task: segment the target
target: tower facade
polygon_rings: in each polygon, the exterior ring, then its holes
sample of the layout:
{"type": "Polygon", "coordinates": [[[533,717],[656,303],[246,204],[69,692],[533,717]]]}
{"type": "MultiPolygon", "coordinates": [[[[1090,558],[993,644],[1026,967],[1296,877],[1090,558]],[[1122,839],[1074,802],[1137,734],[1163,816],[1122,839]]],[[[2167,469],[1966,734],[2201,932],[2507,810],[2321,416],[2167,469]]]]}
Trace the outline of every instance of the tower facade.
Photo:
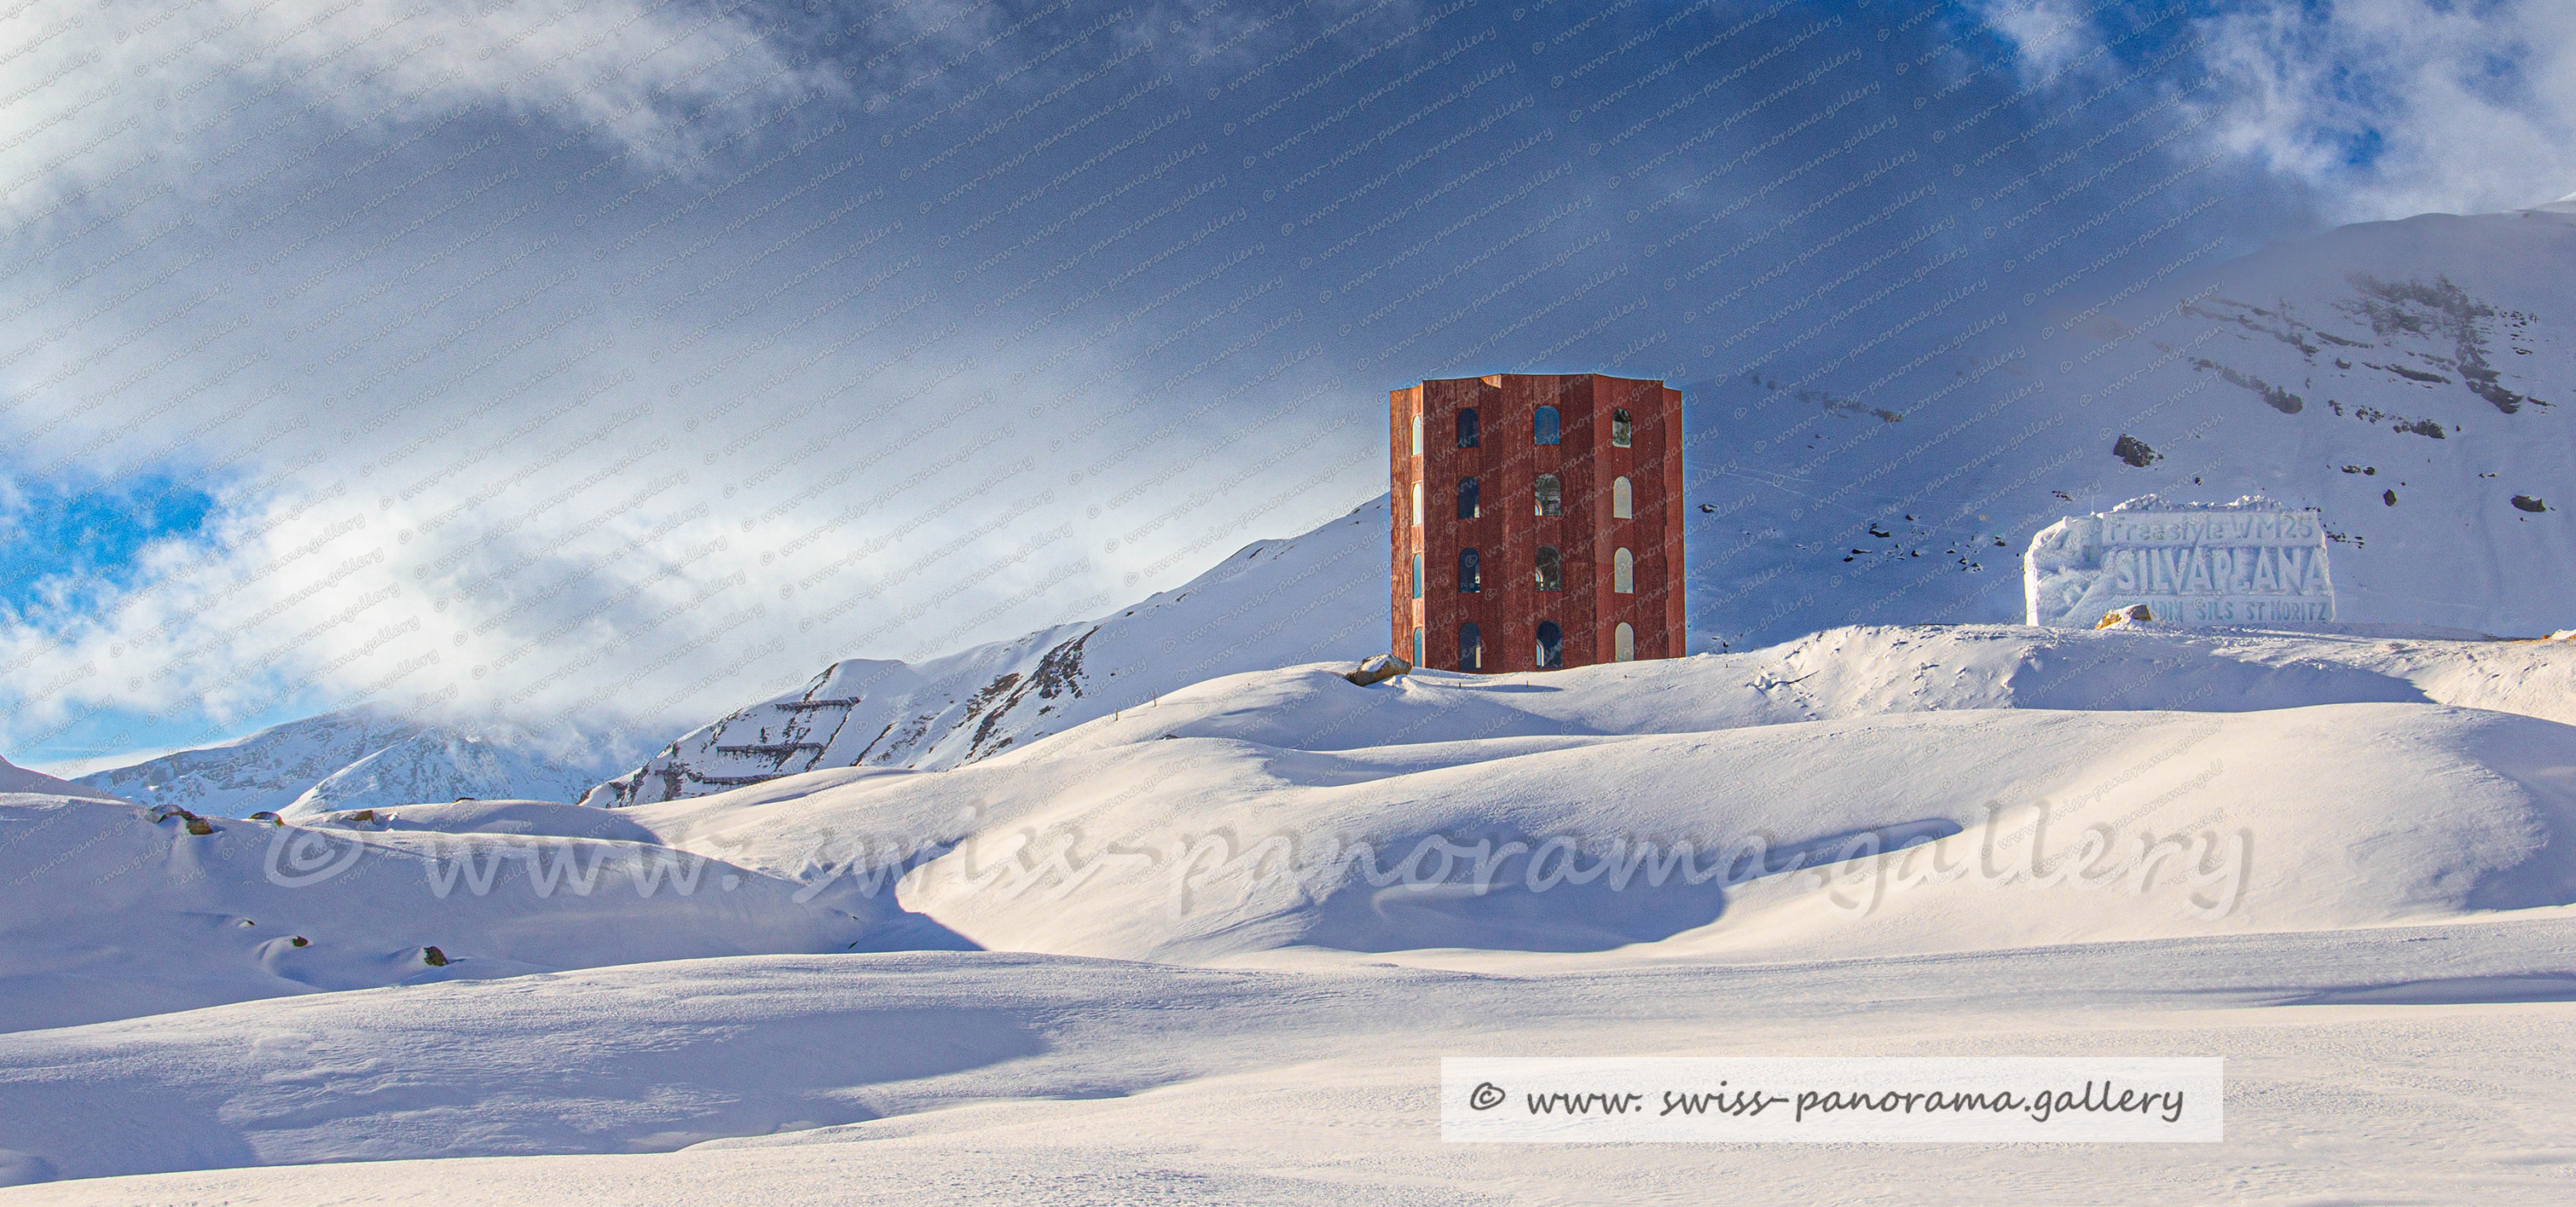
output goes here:
{"type": "Polygon", "coordinates": [[[1428,668],[1497,674],[1685,654],[1681,393],[1659,382],[1601,375],[1501,375],[1428,381],[1390,393],[1390,462],[1392,493],[1391,652],[1428,668]]]}

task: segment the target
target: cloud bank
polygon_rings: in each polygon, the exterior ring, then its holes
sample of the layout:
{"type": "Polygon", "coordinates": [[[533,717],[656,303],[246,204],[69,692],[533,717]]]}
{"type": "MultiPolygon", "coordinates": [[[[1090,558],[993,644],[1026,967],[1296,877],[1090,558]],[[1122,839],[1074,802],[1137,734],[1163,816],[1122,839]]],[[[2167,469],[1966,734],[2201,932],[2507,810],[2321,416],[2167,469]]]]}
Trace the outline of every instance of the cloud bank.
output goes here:
{"type": "Polygon", "coordinates": [[[2220,143],[2316,190],[2321,208],[2339,221],[2386,219],[2427,212],[2481,213],[2532,206],[2576,190],[2576,7],[2544,0],[2492,0],[2484,3],[2423,0],[2332,0],[2328,3],[2263,5],[2209,16],[2199,22],[2208,65],[2227,88],[2217,110],[2220,143]]]}

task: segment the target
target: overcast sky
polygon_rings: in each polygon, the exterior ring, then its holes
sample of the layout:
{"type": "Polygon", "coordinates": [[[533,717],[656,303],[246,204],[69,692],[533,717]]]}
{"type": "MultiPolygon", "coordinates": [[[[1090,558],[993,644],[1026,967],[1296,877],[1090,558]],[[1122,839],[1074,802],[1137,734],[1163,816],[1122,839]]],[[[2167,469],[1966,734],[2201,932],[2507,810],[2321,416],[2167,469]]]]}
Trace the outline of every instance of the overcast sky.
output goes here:
{"type": "Polygon", "coordinates": [[[1300,532],[1381,492],[1384,391],[1429,376],[1592,369],[1689,383],[1756,369],[1833,388],[1875,375],[1958,333],[1944,298],[2008,271],[2076,279],[2111,249],[2148,261],[2230,255],[2344,222],[2528,206],[2576,190],[2576,8],[2552,1],[2185,4],[1314,0],[705,3],[701,0],[12,0],[0,28],[0,754],[45,766],[208,741],[358,700],[651,745],[844,656],[918,658],[1105,610],[1188,578],[1250,539],[1300,532]]]}

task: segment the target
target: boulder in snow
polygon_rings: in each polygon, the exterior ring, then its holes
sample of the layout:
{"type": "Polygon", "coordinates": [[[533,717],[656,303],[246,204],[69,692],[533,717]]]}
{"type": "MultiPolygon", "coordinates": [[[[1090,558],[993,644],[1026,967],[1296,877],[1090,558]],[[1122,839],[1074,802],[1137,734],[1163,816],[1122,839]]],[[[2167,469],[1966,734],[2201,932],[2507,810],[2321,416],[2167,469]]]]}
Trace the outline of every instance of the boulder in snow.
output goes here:
{"type": "Polygon", "coordinates": [[[1361,686],[1370,686],[1408,673],[1414,668],[1408,660],[1389,654],[1378,654],[1365,659],[1353,670],[1343,675],[1348,681],[1361,686]]]}

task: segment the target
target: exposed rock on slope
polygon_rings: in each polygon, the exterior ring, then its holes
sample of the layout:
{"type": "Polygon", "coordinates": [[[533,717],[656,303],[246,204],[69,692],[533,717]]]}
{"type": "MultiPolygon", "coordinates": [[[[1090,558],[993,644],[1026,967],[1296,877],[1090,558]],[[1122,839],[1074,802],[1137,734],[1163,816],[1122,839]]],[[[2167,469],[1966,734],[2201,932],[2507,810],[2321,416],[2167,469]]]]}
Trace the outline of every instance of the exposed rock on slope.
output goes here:
{"type": "Polygon", "coordinates": [[[2558,602],[2576,594],[2576,526],[2525,503],[2576,477],[2576,413],[2564,390],[2576,367],[2576,215],[2529,211],[2359,224],[2222,263],[2187,255],[2144,279],[2105,271],[2053,281],[2002,277],[1989,329],[1946,353],[1896,371],[1862,370],[1842,394],[1738,375],[1691,390],[1689,470],[1700,522],[1691,530],[1692,630],[1741,649],[1840,624],[2018,619],[2011,553],[2047,524],[2145,493],[2210,503],[2255,494],[2324,514],[2342,619],[2532,634],[2563,625],[2558,602]],[[1862,405],[1897,409],[1902,425],[1853,417],[1862,405]]]}

